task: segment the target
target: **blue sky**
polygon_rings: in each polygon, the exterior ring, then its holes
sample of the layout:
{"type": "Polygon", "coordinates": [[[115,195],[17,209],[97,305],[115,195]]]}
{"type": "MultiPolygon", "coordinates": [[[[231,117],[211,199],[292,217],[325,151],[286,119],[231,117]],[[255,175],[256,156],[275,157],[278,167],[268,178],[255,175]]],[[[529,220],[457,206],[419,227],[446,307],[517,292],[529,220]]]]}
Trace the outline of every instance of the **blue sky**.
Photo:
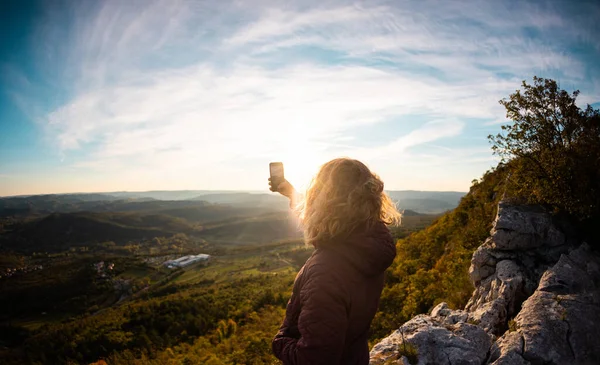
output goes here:
{"type": "Polygon", "coordinates": [[[364,1],[353,3],[346,1],[104,1],[3,1],[0,13],[0,195],[129,190],[180,189],[265,189],[269,161],[283,161],[290,181],[302,187],[320,164],[340,155],[361,159],[383,178],[387,189],[444,190],[467,191],[471,181],[496,164],[486,138],[505,122],[503,108],[497,103],[534,75],[556,79],[565,90],[581,89],[580,105],[600,103],[600,5],[593,1],[364,1]]]}

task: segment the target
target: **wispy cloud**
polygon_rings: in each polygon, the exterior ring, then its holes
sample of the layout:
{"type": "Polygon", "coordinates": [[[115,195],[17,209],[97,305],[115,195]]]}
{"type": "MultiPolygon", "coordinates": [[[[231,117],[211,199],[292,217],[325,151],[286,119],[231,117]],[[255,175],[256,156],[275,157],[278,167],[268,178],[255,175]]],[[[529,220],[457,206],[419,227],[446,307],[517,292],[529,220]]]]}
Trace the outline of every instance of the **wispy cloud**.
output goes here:
{"type": "MultiPolygon", "coordinates": [[[[491,157],[480,144],[463,150],[454,146],[444,150],[434,148],[426,155],[414,148],[470,134],[467,121],[478,120],[481,128],[491,130],[504,114],[497,101],[518,87],[519,81],[533,75],[554,76],[568,83],[583,85],[595,96],[600,87],[586,81],[592,71],[584,59],[569,53],[567,47],[572,40],[597,46],[597,39],[588,35],[595,29],[578,29],[551,3],[535,5],[518,2],[433,2],[427,1],[346,3],[329,2],[303,6],[273,2],[108,1],[73,5],[70,13],[50,11],[38,34],[45,42],[38,44],[40,64],[47,73],[59,75],[66,101],[45,115],[46,129],[74,169],[132,171],[149,178],[184,170],[235,166],[240,160],[252,163],[282,156],[288,160],[316,162],[337,154],[352,154],[377,164],[388,156],[401,154],[420,159],[424,165],[444,164],[449,158],[489,163],[491,157]],[[390,143],[358,148],[349,137],[353,129],[367,125],[375,129],[401,118],[400,126],[389,129],[390,143]],[[415,113],[423,117],[414,121],[405,119],[415,113]]],[[[475,176],[463,176],[463,190],[475,176]]]]}
{"type": "MultiPolygon", "coordinates": [[[[418,128],[398,138],[387,144],[367,149],[360,149],[350,150],[345,154],[352,155],[360,155],[369,160],[375,160],[379,158],[392,159],[407,153],[410,148],[436,141],[440,139],[456,136],[460,134],[464,127],[464,123],[457,120],[435,120],[426,123],[418,128]]],[[[446,148],[441,154],[446,154],[453,149],[446,148]]],[[[418,161],[419,164],[425,163],[421,158],[418,161]]],[[[428,156],[436,156],[435,151],[428,156]]]]}

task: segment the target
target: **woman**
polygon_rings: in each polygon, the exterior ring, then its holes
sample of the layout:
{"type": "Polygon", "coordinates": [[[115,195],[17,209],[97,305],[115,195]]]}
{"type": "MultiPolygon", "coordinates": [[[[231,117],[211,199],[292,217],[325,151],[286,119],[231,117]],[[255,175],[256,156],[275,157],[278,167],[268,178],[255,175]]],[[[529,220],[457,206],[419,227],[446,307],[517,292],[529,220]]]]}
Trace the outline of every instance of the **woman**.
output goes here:
{"type": "MultiPolygon", "coordinates": [[[[356,160],[342,158],[333,160],[323,165],[307,191],[304,201],[300,206],[306,242],[314,246],[315,250],[296,277],[291,298],[288,303],[284,321],[272,344],[274,355],[286,364],[341,364],[348,365],[369,364],[368,331],[376,311],[383,286],[383,275],[394,259],[396,252],[394,242],[386,224],[399,223],[400,215],[391,200],[383,191],[383,182],[362,163],[356,160]]],[[[293,206],[298,195],[289,182],[285,181],[270,189],[288,197],[293,206]]]]}

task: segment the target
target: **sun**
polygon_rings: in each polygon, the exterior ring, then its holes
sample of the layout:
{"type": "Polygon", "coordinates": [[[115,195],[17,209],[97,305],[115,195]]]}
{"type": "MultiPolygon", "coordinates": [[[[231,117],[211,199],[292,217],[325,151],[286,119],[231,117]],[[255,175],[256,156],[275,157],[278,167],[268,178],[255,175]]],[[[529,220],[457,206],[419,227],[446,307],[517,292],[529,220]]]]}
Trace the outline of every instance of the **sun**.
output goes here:
{"type": "Polygon", "coordinates": [[[307,188],[311,180],[318,170],[319,164],[316,162],[313,163],[304,158],[298,156],[288,155],[281,160],[284,164],[285,174],[287,180],[298,189],[303,190],[307,188]]]}
{"type": "Polygon", "coordinates": [[[319,152],[314,143],[305,138],[299,138],[296,134],[296,138],[288,143],[280,154],[281,162],[283,162],[286,179],[299,190],[303,190],[307,188],[311,180],[318,171],[319,167],[325,162],[323,157],[319,152]]]}

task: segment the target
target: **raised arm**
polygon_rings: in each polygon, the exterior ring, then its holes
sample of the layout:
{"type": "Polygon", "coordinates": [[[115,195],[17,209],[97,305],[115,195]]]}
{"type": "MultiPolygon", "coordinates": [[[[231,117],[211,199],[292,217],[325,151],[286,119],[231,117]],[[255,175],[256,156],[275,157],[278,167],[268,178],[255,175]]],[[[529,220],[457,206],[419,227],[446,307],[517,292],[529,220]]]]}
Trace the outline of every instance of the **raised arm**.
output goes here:
{"type": "Polygon", "coordinates": [[[269,187],[271,191],[280,193],[282,195],[287,197],[290,201],[290,208],[292,209],[296,208],[301,201],[302,195],[298,193],[291,183],[286,180],[280,183],[277,187],[273,187],[271,183],[271,179],[269,177],[269,187]]]}

